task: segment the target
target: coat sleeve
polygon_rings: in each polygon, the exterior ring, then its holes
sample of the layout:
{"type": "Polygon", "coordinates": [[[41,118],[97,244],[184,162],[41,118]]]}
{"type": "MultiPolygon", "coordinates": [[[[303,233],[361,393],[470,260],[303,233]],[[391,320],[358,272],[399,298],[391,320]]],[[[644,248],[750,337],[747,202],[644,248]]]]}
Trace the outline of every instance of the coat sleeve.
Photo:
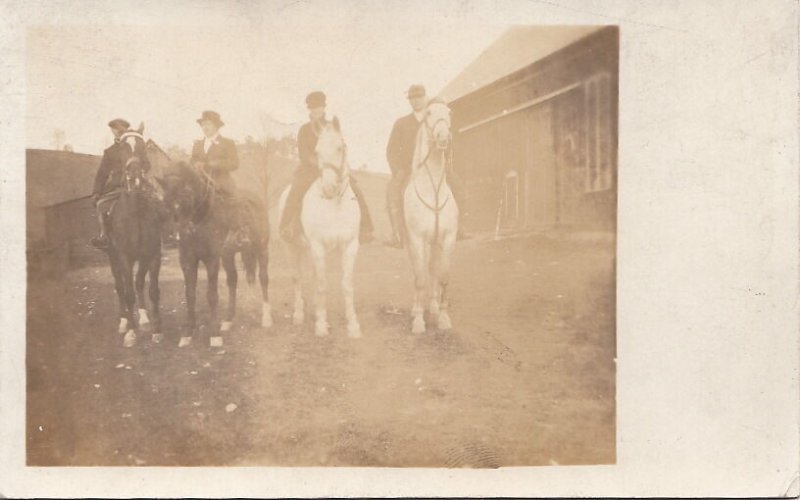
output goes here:
{"type": "Polygon", "coordinates": [[[92,194],[102,194],[104,188],[108,180],[112,165],[110,157],[110,149],[105,150],[95,178],[92,194]]]}
{"type": "Polygon", "coordinates": [[[221,143],[223,153],[221,156],[209,159],[209,167],[215,170],[230,172],[235,170],[239,167],[238,156],[235,144],[232,140],[229,139],[222,142],[221,143]]]}
{"type": "Polygon", "coordinates": [[[386,156],[390,169],[393,174],[402,169],[401,160],[402,153],[401,152],[402,147],[400,133],[399,121],[396,121],[392,129],[386,150],[386,156]]]}
{"type": "Polygon", "coordinates": [[[315,150],[315,145],[313,141],[311,128],[307,126],[304,126],[299,130],[297,140],[298,154],[301,164],[301,165],[312,166],[317,166],[317,158],[315,150]]]}

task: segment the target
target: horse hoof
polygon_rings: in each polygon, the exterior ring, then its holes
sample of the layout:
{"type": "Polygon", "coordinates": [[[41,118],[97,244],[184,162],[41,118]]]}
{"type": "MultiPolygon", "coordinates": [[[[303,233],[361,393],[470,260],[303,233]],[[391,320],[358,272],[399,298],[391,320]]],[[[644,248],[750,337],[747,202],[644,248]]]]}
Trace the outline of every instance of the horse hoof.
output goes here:
{"type": "Polygon", "coordinates": [[[138,311],[139,319],[139,324],[140,328],[145,328],[149,327],[150,323],[150,320],[146,309],[141,309],[141,307],[138,311]]]}
{"type": "Polygon", "coordinates": [[[353,338],[361,338],[362,336],[360,325],[356,322],[356,323],[349,324],[347,328],[348,332],[348,337],[353,338]]]}
{"type": "Polygon", "coordinates": [[[425,324],[424,320],[420,317],[413,319],[412,328],[412,333],[415,334],[421,334],[425,332],[426,330],[425,324]]]}
{"type": "Polygon", "coordinates": [[[298,326],[303,324],[304,322],[304,314],[300,313],[294,313],[292,317],[292,319],[293,325],[298,326]]]}
{"type": "Polygon", "coordinates": [[[185,336],[180,338],[178,346],[180,348],[186,347],[190,345],[192,340],[192,337],[187,337],[185,336]]]}
{"type": "Polygon", "coordinates": [[[129,330],[125,335],[123,341],[123,347],[128,348],[133,347],[136,343],[136,335],[134,331],[133,330],[129,330]]]}
{"type": "Polygon", "coordinates": [[[321,324],[317,323],[315,327],[315,335],[319,337],[323,337],[327,336],[329,332],[327,324],[321,324]]]}
{"type": "Polygon", "coordinates": [[[438,318],[438,329],[445,331],[451,329],[452,325],[451,320],[447,312],[441,312],[438,318]]]}
{"type": "Polygon", "coordinates": [[[227,332],[231,330],[232,326],[232,322],[230,321],[222,321],[222,322],[220,326],[220,331],[223,332],[227,332]]]}
{"type": "Polygon", "coordinates": [[[163,339],[163,334],[159,333],[153,333],[151,337],[152,342],[157,344],[161,342],[163,339]]]}
{"type": "Polygon", "coordinates": [[[210,343],[210,347],[222,347],[223,345],[223,337],[219,336],[212,336],[209,341],[210,343]]]}
{"type": "Polygon", "coordinates": [[[128,330],[128,322],[127,318],[120,318],[120,321],[118,327],[118,333],[121,334],[125,334],[128,330]]]}

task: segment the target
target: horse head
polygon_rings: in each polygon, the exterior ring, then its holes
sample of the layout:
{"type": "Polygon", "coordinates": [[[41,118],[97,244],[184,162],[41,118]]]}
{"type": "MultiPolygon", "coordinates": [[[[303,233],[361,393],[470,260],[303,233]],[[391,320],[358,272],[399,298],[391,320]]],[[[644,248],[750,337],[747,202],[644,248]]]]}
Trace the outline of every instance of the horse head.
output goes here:
{"type": "Polygon", "coordinates": [[[452,138],[450,127],[451,127],[451,112],[449,107],[444,100],[436,98],[431,100],[428,104],[424,113],[424,122],[427,133],[429,144],[433,143],[440,152],[449,149],[452,138]]]}
{"type": "Polygon", "coordinates": [[[193,220],[207,196],[207,188],[204,188],[204,183],[199,174],[185,162],[178,162],[167,167],[164,172],[163,178],[156,178],[162,188],[164,203],[177,223],[179,229],[191,231],[194,227],[193,220]]]}
{"type": "Polygon", "coordinates": [[[349,166],[347,162],[347,148],[342,135],[338,118],[334,117],[331,122],[324,125],[319,133],[316,150],[320,172],[323,196],[327,198],[335,198],[343,193],[349,178],[349,166]]]}
{"type": "Polygon", "coordinates": [[[146,142],[142,134],[144,130],[144,125],[142,122],[137,130],[128,130],[120,135],[119,140],[122,145],[122,157],[125,168],[125,173],[126,189],[129,191],[138,191],[144,187],[144,172],[142,166],[146,157],[146,142]]]}

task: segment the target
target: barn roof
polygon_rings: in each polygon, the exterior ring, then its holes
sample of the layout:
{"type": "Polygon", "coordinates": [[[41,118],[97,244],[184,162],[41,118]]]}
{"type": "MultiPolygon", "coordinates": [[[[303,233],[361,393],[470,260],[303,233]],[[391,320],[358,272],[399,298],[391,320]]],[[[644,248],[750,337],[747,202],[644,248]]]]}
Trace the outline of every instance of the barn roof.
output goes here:
{"type": "Polygon", "coordinates": [[[513,26],[503,34],[449,83],[444,88],[438,95],[449,102],[456,100],[554,53],[603,28],[603,26],[513,26]]]}

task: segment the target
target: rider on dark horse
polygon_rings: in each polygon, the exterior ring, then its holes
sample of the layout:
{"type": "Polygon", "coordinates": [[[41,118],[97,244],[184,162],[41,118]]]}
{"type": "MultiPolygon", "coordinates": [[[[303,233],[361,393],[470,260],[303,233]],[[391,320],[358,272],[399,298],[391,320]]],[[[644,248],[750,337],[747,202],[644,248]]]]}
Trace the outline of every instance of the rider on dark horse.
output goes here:
{"type": "MultiPolygon", "coordinates": [[[[402,249],[404,239],[403,194],[412,171],[412,164],[418,130],[424,119],[424,113],[428,102],[425,89],[422,85],[416,84],[410,86],[407,92],[407,97],[412,109],[411,113],[398,119],[393,127],[386,150],[386,154],[392,177],[387,187],[387,206],[393,231],[392,238],[386,245],[402,249]]],[[[446,175],[456,203],[459,208],[460,215],[464,213],[462,185],[452,165],[448,165],[446,175]]],[[[466,237],[459,223],[458,239],[462,239],[466,237]]]]}
{"type": "Polygon", "coordinates": [[[239,166],[238,155],[234,141],[220,135],[219,130],[224,124],[219,114],[214,111],[204,111],[200,118],[196,120],[201,127],[204,135],[203,139],[195,141],[193,145],[190,164],[204,175],[213,185],[215,193],[221,203],[225,208],[230,209],[231,219],[231,227],[234,231],[231,236],[239,239],[240,243],[247,241],[249,237],[246,230],[243,209],[236,185],[231,175],[239,166]]]}
{"type": "MultiPolygon", "coordinates": [[[[114,144],[105,150],[95,178],[92,197],[95,201],[100,233],[98,237],[92,238],[91,244],[98,249],[107,249],[109,245],[108,232],[108,216],[110,211],[124,186],[125,172],[124,149],[130,147],[119,139],[123,133],[130,130],[130,124],[126,120],[118,118],[107,123],[114,136],[114,144]]],[[[141,159],[140,167],[145,174],[150,168],[150,162],[144,154],[141,159]]]]}
{"type": "MultiPolygon", "coordinates": [[[[300,164],[295,173],[280,223],[280,235],[287,241],[292,241],[297,235],[302,234],[300,215],[304,196],[309,188],[319,177],[319,168],[317,162],[316,147],[319,134],[327,122],[325,115],[326,97],[323,92],[316,91],[309,94],[306,98],[306,104],[309,111],[310,120],[300,128],[297,137],[297,144],[300,164]]],[[[358,186],[355,178],[351,176],[349,181],[351,188],[357,199],[361,212],[360,239],[361,243],[369,243],[373,238],[373,224],[362,192],[358,186]]]]}

